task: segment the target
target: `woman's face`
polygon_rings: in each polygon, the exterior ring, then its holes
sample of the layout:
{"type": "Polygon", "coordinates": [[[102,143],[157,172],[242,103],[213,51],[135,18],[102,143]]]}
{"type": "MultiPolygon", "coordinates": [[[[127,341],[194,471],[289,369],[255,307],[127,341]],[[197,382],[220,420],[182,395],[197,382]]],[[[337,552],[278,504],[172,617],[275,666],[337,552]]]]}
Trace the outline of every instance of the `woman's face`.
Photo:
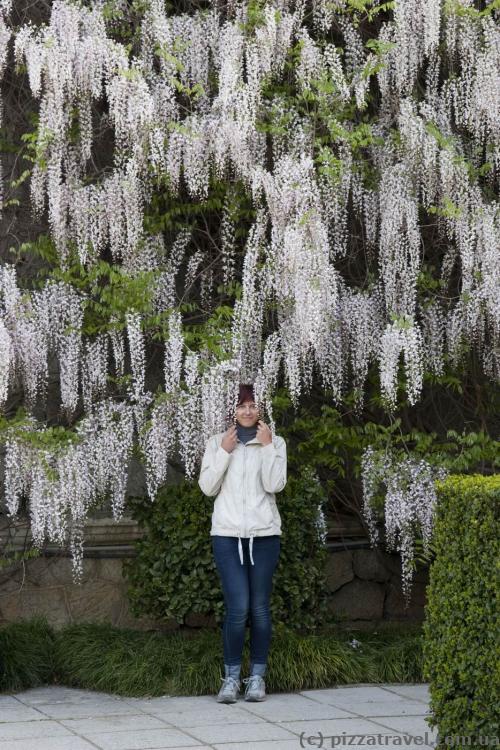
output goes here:
{"type": "Polygon", "coordinates": [[[240,425],[247,427],[254,426],[260,418],[258,407],[253,400],[247,400],[236,407],[236,419],[240,425]]]}

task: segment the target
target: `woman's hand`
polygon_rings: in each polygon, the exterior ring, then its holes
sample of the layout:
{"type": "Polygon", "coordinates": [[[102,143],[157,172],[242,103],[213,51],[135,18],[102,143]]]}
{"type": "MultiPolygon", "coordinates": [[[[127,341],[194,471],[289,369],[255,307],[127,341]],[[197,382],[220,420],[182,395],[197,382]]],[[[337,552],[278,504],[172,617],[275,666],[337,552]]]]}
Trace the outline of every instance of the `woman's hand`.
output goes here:
{"type": "Polygon", "coordinates": [[[235,447],[237,442],[237,432],[236,425],[232,424],[225,433],[222,439],[221,446],[226,452],[231,453],[235,447]]]}
{"type": "Polygon", "coordinates": [[[270,429],[267,424],[265,424],[262,420],[258,420],[257,427],[257,432],[256,436],[259,441],[264,445],[269,445],[272,441],[272,434],[270,429]]]}

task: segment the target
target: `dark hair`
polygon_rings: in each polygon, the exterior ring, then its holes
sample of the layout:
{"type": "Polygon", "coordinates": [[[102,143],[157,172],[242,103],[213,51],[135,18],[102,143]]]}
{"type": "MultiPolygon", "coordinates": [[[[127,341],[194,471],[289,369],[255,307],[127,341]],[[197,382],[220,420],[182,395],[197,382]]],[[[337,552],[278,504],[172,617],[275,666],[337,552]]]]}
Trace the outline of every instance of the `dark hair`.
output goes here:
{"type": "Polygon", "coordinates": [[[239,384],[239,394],[238,398],[237,405],[239,405],[248,400],[254,400],[254,389],[253,384],[239,384]]]}
{"type": "MultiPolygon", "coordinates": [[[[239,386],[237,405],[241,404],[248,400],[255,400],[254,389],[253,384],[240,383],[239,386]]],[[[226,415],[226,425],[228,426],[235,423],[236,418],[234,412],[230,410],[226,415]]],[[[262,416],[264,409],[263,403],[258,403],[260,413],[262,416]]]]}

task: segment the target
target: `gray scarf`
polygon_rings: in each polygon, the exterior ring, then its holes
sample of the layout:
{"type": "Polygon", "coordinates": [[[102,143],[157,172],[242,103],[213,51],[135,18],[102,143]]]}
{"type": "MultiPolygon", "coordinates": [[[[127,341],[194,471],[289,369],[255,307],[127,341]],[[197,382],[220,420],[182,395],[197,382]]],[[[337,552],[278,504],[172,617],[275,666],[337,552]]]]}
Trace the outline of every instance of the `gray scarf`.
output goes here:
{"type": "Polygon", "coordinates": [[[236,422],[237,435],[239,440],[245,444],[250,440],[256,437],[257,431],[257,424],[250,427],[239,424],[239,422],[236,422]]]}

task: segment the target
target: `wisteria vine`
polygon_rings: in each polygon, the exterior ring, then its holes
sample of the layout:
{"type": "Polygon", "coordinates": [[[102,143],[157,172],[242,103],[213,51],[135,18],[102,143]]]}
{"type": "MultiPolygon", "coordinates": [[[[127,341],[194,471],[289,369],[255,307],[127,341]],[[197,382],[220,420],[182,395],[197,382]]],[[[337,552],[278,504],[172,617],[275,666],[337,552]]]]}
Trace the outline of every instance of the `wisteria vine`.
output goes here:
{"type": "MultiPolygon", "coordinates": [[[[169,457],[178,449],[187,476],[192,479],[208,436],[223,429],[240,381],[252,381],[274,429],[271,401],[281,368],[295,405],[316,375],[337,401],[351,382],[360,408],[369,365],[378,366],[382,394],[389,410],[397,407],[399,367],[402,360],[409,404],[418,402],[426,369],[441,375],[447,362],[457,366],[466,345],[475,346],[487,376],[497,381],[500,373],[500,213],[495,194],[500,178],[500,52],[499,11],[479,12],[471,0],[395,0],[375,39],[366,44],[345,0],[272,0],[262,5],[260,21],[252,25],[247,2],[211,3],[204,10],[168,16],[163,0],[145,2],[135,48],[116,40],[104,0],[89,3],[54,0],[48,25],[10,27],[11,1],[0,0],[0,77],[10,55],[27,73],[30,90],[39,110],[36,152],[30,183],[31,206],[38,217],[46,214],[61,269],[67,271],[72,246],[85,270],[93,269],[105,250],[129,277],[148,270],[156,274],[153,314],[167,317],[162,394],[147,389],[145,316],[134,308],[93,338],[81,333],[87,294],[65,282],[50,280],[42,290],[23,289],[15,264],[5,262],[0,269],[0,406],[5,407],[12,389],[22,383],[29,409],[46,399],[50,361],[57,360],[62,411],[71,420],[81,402],[86,416],[77,426],[78,443],[48,456],[18,431],[6,444],[5,492],[10,511],[15,514],[21,493],[28,495],[34,540],[59,539],[70,528],[75,560],[81,560],[82,526],[88,508],[102,493],[111,493],[115,518],[122,512],[129,453],[137,440],[144,457],[147,490],[151,500],[167,475],[169,457]],[[180,281],[188,291],[199,276],[201,304],[209,306],[215,278],[200,248],[191,253],[189,231],[180,231],[169,248],[162,233],[147,233],[143,217],[160,179],[165,179],[172,198],[184,191],[195,201],[208,197],[211,177],[243,183],[257,211],[244,248],[240,293],[218,357],[207,347],[194,352],[186,345],[177,294],[180,281]],[[458,295],[421,295],[418,285],[423,266],[421,213],[433,214],[446,247],[439,274],[445,287],[459,274],[458,295]],[[351,221],[360,225],[371,273],[368,285],[350,287],[338,267],[348,254],[351,221]],[[96,177],[91,169],[97,103],[115,140],[111,167],[96,177]],[[314,96],[330,137],[319,142],[305,110],[269,87],[286,76],[301,101],[314,96]],[[338,115],[347,106],[363,114],[377,91],[379,115],[364,129],[338,115]],[[109,389],[109,374],[128,378],[126,400],[113,404],[109,389]],[[275,331],[267,331],[268,307],[275,309],[275,331]],[[277,125],[268,133],[260,125],[266,119],[277,125]],[[188,265],[181,280],[179,268],[185,257],[188,265]],[[490,192],[480,188],[478,169],[490,192]],[[370,162],[375,178],[362,165],[370,162]]],[[[400,527],[405,575],[409,558],[406,519],[415,514],[429,528],[430,479],[422,466],[407,466],[387,489],[388,537],[400,527]]],[[[229,189],[223,206],[220,251],[225,284],[237,278],[234,194],[229,189]]],[[[45,430],[33,420],[27,432],[45,430]]],[[[366,3],[375,12],[379,2],[366,3]]]]}

